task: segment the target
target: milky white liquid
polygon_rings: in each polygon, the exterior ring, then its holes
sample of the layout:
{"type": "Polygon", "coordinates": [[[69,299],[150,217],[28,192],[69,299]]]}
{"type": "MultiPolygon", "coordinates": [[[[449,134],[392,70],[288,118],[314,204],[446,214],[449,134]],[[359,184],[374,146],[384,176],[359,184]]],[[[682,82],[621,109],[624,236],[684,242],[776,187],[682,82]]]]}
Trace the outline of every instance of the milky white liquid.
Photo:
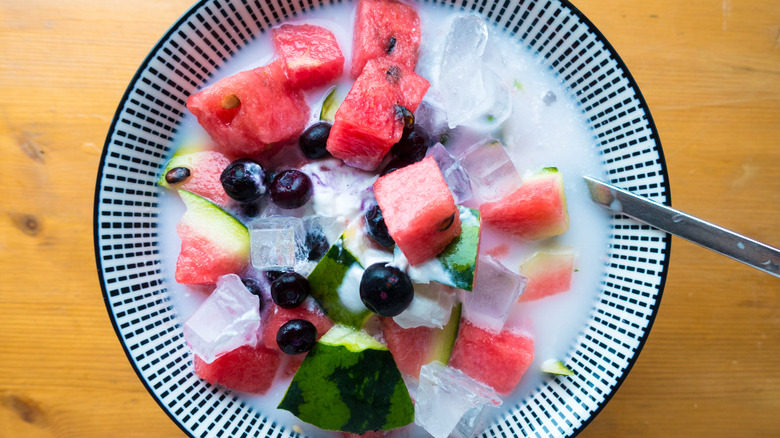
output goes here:
{"type": "MultiPolygon", "coordinates": [[[[541,66],[538,59],[497,30],[491,28],[485,57],[499,64],[494,69],[510,84],[519,83],[522,87],[512,87],[513,114],[502,129],[492,133],[502,139],[520,175],[538,172],[542,167],[556,167],[562,172],[570,219],[570,229],[564,235],[536,242],[528,242],[496,233],[484,232],[481,250],[489,252],[492,247],[511,241],[511,248],[500,260],[510,269],[517,272],[521,263],[542,248],[571,249],[575,255],[575,270],[570,291],[536,301],[522,303],[510,317],[507,327],[520,328],[533,334],[535,341],[535,359],[516,390],[504,400],[503,409],[489,411],[494,418],[519,403],[547,379],[539,370],[542,362],[549,359],[566,359],[589,316],[598,289],[605,257],[608,232],[607,216],[591,202],[581,176],[603,176],[603,170],[592,133],[587,129],[583,116],[553,73],[541,66]],[[548,106],[542,98],[550,91],[558,98],[548,106]]],[[[165,192],[160,199],[167,209],[162,221],[164,267],[174,304],[184,322],[206,297],[212,288],[188,287],[176,284],[173,278],[180,242],[175,229],[184,207],[177,197],[165,192]]],[[[354,18],[354,3],[327,7],[290,22],[315,24],[331,30],[336,37],[346,59],[345,72],[349,72],[354,18]]],[[[422,30],[422,45],[418,73],[435,70],[435,57],[430,57],[430,44],[441,44],[455,14],[451,9],[418,4],[422,30]]],[[[243,396],[248,403],[278,423],[290,426],[297,424],[312,436],[343,436],[324,432],[305,424],[286,411],[275,409],[287,388],[287,382],[279,382],[264,396],[243,396]]],[[[273,58],[273,47],[267,31],[220,69],[210,83],[238,72],[268,64],[273,58]]],[[[191,115],[186,115],[177,138],[178,145],[202,143],[208,138],[191,115]]],[[[320,104],[329,86],[306,93],[316,120],[320,104]]],[[[399,431],[398,436],[427,436],[421,428],[414,426],[399,431]]],[[[338,86],[344,92],[350,88],[346,80],[338,86]]]]}

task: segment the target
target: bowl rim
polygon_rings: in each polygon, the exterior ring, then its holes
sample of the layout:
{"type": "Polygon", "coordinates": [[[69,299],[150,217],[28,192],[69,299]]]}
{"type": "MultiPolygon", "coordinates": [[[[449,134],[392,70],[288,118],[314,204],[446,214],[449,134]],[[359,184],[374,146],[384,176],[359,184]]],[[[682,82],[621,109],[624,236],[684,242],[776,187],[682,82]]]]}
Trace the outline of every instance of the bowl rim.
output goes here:
{"type": "MultiPolygon", "coordinates": [[[[98,167],[93,205],[93,241],[98,277],[103,297],[103,301],[116,336],[133,370],[146,390],[170,419],[189,437],[196,437],[173,414],[144,378],[125,341],[113,314],[104,276],[99,242],[100,218],[99,214],[101,189],[108,150],[120,116],[136,83],[153,60],[155,55],[166,42],[189,18],[212,0],[198,0],[172,24],[149,51],[131,78],[118,104],[107,132],[98,167]]],[[[657,144],[658,161],[662,178],[661,188],[666,198],[662,203],[671,207],[671,195],[669,175],[663,148],[657,128],[646,100],[627,65],[603,33],[594,25],[592,21],[569,0],[558,0],[563,8],[568,8],[595,37],[614,60],[635,92],[639,107],[644,111],[651,137],[657,144]]],[[[672,236],[666,232],[662,238],[664,256],[658,276],[659,280],[657,294],[643,334],[639,339],[633,356],[627,359],[627,367],[616,380],[612,389],[594,411],[572,432],[571,437],[579,435],[606,407],[625,381],[636,363],[647,341],[659,311],[669,270],[672,236]]],[[[440,0],[462,10],[478,13],[475,8],[469,9],[456,5],[454,0],[440,0]]],[[[285,16],[276,19],[276,26],[289,18],[285,16]]],[[[408,2],[417,3],[428,2],[421,0],[402,0],[408,2]]],[[[325,5],[328,0],[320,0],[318,4],[325,5]]],[[[343,0],[352,3],[358,0],[343,0]]]]}

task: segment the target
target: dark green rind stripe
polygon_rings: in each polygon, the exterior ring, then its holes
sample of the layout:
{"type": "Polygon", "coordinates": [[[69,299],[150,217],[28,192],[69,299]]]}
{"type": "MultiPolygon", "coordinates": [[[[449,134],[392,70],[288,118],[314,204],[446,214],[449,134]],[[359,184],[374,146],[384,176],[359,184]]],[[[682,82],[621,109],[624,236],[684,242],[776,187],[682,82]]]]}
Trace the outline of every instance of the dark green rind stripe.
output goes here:
{"type": "Polygon", "coordinates": [[[326,315],[334,322],[357,328],[361,328],[363,324],[370,316],[370,311],[354,312],[346,308],[341,301],[338,290],[342,283],[347,272],[351,266],[358,263],[355,257],[343,247],[343,237],[340,237],[332,246],[308,276],[312,296],[323,309],[326,315]]]}
{"type": "Polygon", "coordinates": [[[437,257],[445,269],[449,272],[453,282],[452,286],[463,290],[472,291],[479,244],[481,217],[479,210],[459,206],[462,229],[461,234],[454,239],[437,257]]]}
{"type": "Polygon", "coordinates": [[[335,430],[359,434],[373,430],[389,430],[410,424],[414,418],[414,408],[405,385],[389,351],[368,349],[358,352],[351,352],[342,346],[333,346],[319,343],[307,354],[278,408],[289,411],[304,421],[326,430],[335,430]]]}

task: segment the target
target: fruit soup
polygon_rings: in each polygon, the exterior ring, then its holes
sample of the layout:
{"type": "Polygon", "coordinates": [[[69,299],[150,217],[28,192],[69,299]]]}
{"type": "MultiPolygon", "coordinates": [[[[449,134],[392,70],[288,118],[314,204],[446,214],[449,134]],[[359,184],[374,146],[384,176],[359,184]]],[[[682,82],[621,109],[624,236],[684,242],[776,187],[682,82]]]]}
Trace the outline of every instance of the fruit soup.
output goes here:
{"type": "MultiPolygon", "coordinates": [[[[459,208],[462,230],[468,226],[468,207],[483,212],[478,259],[489,258],[504,269],[530,278],[535,275],[571,278],[564,290],[538,299],[522,299],[530,290],[531,282],[498,330],[529,334],[533,339],[533,360],[519,383],[508,394],[500,396],[504,404],[498,409],[486,409],[486,417],[495,418],[510,409],[546,380],[557,376],[542,371],[543,363],[565,361],[591,311],[603,269],[608,231],[607,218],[589,199],[581,175],[602,176],[603,170],[593,139],[579,110],[555,76],[536,58],[505,34],[490,26],[484,47],[472,47],[482,34],[484,23],[470,15],[449,8],[414,4],[420,20],[421,40],[415,72],[429,81],[431,86],[415,112],[415,122],[429,134],[427,155],[438,159],[417,161],[416,167],[437,162],[457,202],[467,208],[459,208]],[[525,238],[485,223],[486,204],[495,203],[520,186],[530,186],[538,175],[562,176],[569,227],[563,234],[540,238],[525,238]],[[456,167],[472,179],[466,189],[448,174],[439,158],[454,158],[465,163],[470,155],[498,165],[483,177],[475,174],[486,165],[480,163],[456,167]],[[484,93],[468,96],[457,85],[483,87],[484,93]],[[480,67],[482,77],[465,67],[453,66],[455,59],[480,67]],[[551,257],[534,264],[528,262],[538,252],[549,252],[551,257]],[[551,274],[544,260],[567,272],[551,274]],[[460,32],[449,35],[455,19],[460,32]],[[475,146],[486,152],[474,152],[475,146]],[[472,193],[455,193],[463,189],[472,193]]],[[[253,220],[275,215],[339,217],[343,224],[354,218],[363,218],[375,194],[380,197],[375,178],[393,165],[390,153],[372,172],[355,169],[330,156],[308,160],[301,152],[297,139],[284,145],[284,151],[262,161],[267,172],[299,168],[314,180],[312,198],[303,206],[290,209],[278,207],[266,194],[258,201],[246,204],[228,198],[223,208],[249,227],[253,220]],[[345,185],[358,180],[359,191],[327,190],[328,184],[345,185]],[[331,171],[339,176],[334,180],[323,174],[331,171]]],[[[310,110],[307,127],[316,123],[346,98],[354,81],[351,74],[355,3],[328,6],[287,22],[295,24],[309,23],[332,31],[345,59],[343,75],[327,84],[310,88],[303,93],[310,110]]],[[[176,191],[162,190],[161,204],[169,206],[162,222],[165,267],[171,298],[183,322],[191,318],[216,286],[176,283],[181,240],[176,230],[185,209],[176,191]]],[[[285,396],[292,376],[281,376],[264,395],[238,393],[241,398],[278,423],[298,426],[313,437],[331,435],[276,407],[285,396]]],[[[207,85],[240,72],[268,65],[277,57],[270,32],[261,35],[219,70],[207,85]]],[[[210,147],[210,138],[191,113],[186,114],[174,142],[179,154],[210,147]]],[[[397,248],[388,265],[409,273],[415,283],[436,282],[438,272],[427,263],[412,267],[397,248]]],[[[423,428],[413,424],[397,431],[391,436],[428,436],[423,428]]],[[[317,260],[295,266],[305,276],[313,276],[317,260]]],[[[370,248],[356,258],[361,265],[372,263],[374,254],[370,248]]],[[[337,239],[343,227],[327,236],[328,246],[337,239]]],[[[383,341],[380,329],[366,329],[383,341]]],[[[250,276],[261,277],[259,270],[249,267],[250,276]]],[[[499,202],[495,206],[498,215],[507,206],[499,202]]],[[[406,378],[414,398],[414,380],[406,378]]],[[[466,292],[462,292],[455,301],[463,301],[466,292]]]]}

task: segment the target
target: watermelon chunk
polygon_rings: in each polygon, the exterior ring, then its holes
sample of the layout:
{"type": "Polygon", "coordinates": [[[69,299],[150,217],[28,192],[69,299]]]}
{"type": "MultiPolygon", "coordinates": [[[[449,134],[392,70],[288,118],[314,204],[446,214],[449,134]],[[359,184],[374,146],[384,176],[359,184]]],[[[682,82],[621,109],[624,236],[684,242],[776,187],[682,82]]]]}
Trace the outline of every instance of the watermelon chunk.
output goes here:
{"type": "Polygon", "coordinates": [[[215,385],[219,384],[227,388],[239,391],[257,394],[265,394],[272,385],[282,360],[283,353],[260,346],[253,347],[248,345],[240,347],[221,356],[209,364],[196,355],[194,357],[194,368],[197,375],[210,383],[215,385]]]}
{"type": "Polygon", "coordinates": [[[404,426],[412,422],[414,418],[414,407],[403,380],[387,348],[364,332],[336,324],[315,345],[305,358],[278,407],[291,412],[302,420],[324,429],[360,434],[374,430],[388,430],[404,426]]]}
{"type": "Polygon", "coordinates": [[[251,70],[241,72],[229,77],[221,79],[211,86],[189,97],[187,101],[187,107],[197,118],[200,125],[204,128],[220,151],[231,157],[256,156],[265,152],[275,144],[294,139],[302,133],[309,119],[309,109],[302,92],[289,86],[283,67],[283,61],[280,59],[268,65],[251,70]]]}
{"type": "Polygon", "coordinates": [[[294,319],[303,319],[313,323],[317,331],[318,338],[325,334],[334,324],[324,315],[315,302],[307,302],[300,306],[290,309],[283,308],[271,302],[271,309],[269,309],[268,314],[263,333],[263,340],[267,348],[281,351],[276,341],[276,336],[280,327],[287,322],[294,319]]]}
{"type": "Polygon", "coordinates": [[[327,142],[327,150],[335,157],[341,159],[350,166],[369,171],[375,170],[392,146],[399,141],[403,132],[404,122],[399,106],[402,106],[414,112],[430,86],[428,81],[402,65],[389,62],[383,59],[375,59],[368,62],[335,114],[334,121],[327,142]]]}
{"type": "Polygon", "coordinates": [[[162,173],[157,183],[162,187],[175,190],[180,189],[193,193],[208,199],[219,205],[224,206],[228,203],[229,199],[220,181],[220,176],[223,170],[230,164],[230,160],[222,153],[215,151],[182,152],[177,152],[167,164],[162,173]],[[166,174],[172,169],[179,167],[187,168],[191,175],[179,183],[169,184],[166,180],[166,174]]]}
{"type": "Polygon", "coordinates": [[[400,371],[416,378],[419,377],[421,367],[433,361],[438,361],[444,364],[448,363],[458,331],[461,313],[459,304],[452,312],[450,319],[443,328],[434,328],[421,326],[405,329],[400,326],[391,318],[382,318],[383,326],[383,334],[388,348],[391,352],[397,366],[400,371]]]}
{"type": "Polygon", "coordinates": [[[308,24],[295,25],[291,24],[285,24],[272,30],[273,40],[276,51],[284,62],[285,71],[291,87],[305,90],[325,85],[341,77],[344,67],[344,57],[336,39],[332,32],[324,28],[308,24]]]}
{"type": "Polygon", "coordinates": [[[526,288],[519,300],[520,302],[536,300],[570,290],[572,275],[574,267],[574,254],[570,251],[564,252],[538,252],[532,258],[521,265],[519,273],[527,278],[526,288]]]}
{"type": "Polygon", "coordinates": [[[175,280],[181,284],[216,284],[218,278],[224,275],[234,273],[239,274],[248,267],[250,246],[248,229],[240,222],[211,201],[190,192],[179,190],[180,195],[186,206],[186,210],[177,227],[177,232],[182,242],[175,273],[175,280]]]}
{"type": "Polygon", "coordinates": [[[411,265],[418,265],[435,256],[447,247],[451,241],[461,233],[461,223],[458,209],[438,166],[433,157],[428,157],[419,162],[400,169],[379,178],[374,184],[375,196],[382,211],[389,233],[408,260],[411,265]]]}
{"type": "Polygon", "coordinates": [[[498,333],[490,332],[464,320],[461,324],[452,352],[449,365],[462,371],[472,378],[489,386],[499,393],[506,395],[510,393],[519,382],[533,360],[534,356],[534,339],[528,335],[505,330],[498,333]]]}
{"type": "Polygon", "coordinates": [[[361,73],[368,60],[385,57],[413,71],[417,62],[421,36],[420,19],[415,9],[410,5],[394,0],[360,0],[357,7],[353,39],[351,77],[356,79],[361,73]]]}
{"type": "Polygon", "coordinates": [[[562,174],[555,168],[545,168],[542,172],[524,180],[522,186],[498,201],[485,203],[480,206],[483,223],[496,229],[513,234],[528,240],[536,240],[563,234],[569,229],[569,218],[563,184],[562,174]]]}

